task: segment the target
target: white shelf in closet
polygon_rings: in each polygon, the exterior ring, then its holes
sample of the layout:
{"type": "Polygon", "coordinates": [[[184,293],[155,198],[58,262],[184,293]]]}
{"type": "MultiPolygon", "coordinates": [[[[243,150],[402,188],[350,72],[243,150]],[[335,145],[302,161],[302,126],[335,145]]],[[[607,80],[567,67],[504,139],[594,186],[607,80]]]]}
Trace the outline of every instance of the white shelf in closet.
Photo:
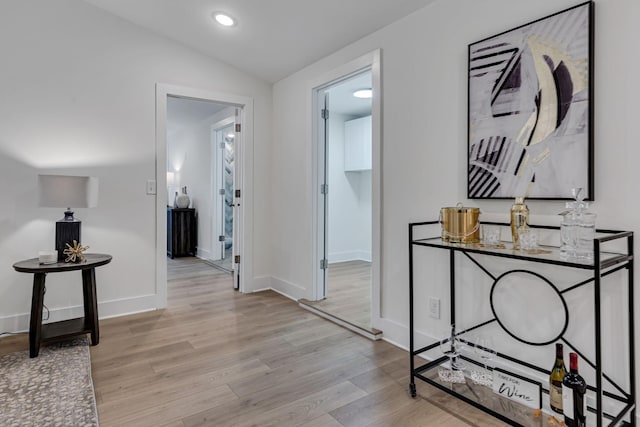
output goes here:
{"type": "Polygon", "coordinates": [[[372,162],[372,127],[371,116],[366,116],[361,118],[350,120],[345,122],[344,165],[345,172],[353,172],[371,170],[372,162]]]}

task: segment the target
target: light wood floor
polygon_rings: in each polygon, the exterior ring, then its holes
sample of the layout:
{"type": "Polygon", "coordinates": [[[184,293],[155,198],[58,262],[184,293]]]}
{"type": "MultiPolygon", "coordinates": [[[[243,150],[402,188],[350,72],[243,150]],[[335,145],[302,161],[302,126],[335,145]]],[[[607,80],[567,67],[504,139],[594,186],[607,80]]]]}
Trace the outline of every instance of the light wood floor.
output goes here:
{"type": "Polygon", "coordinates": [[[217,260],[208,260],[208,264],[209,263],[222,269],[226,271],[227,272],[231,272],[233,269],[232,257],[232,253],[231,250],[227,250],[226,255],[224,258],[217,260]]]}
{"type": "Polygon", "coordinates": [[[350,261],[345,262],[329,264],[327,277],[328,297],[321,301],[303,301],[303,303],[325,312],[342,320],[366,330],[371,330],[371,263],[363,261],[350,261]]]}
{"type": "MultiPolygon", "coordinates": [[[[167,309],[100,321],[101,343],[91,349],[93,376],[101,426],[318,426],[490,426],[501,425],[497,420],[425,384],[417,384],[419,397],[412,399],[408,394],[408,354],[385,341],[370,341],[299,308],[295,302],[271,291],[243,295],[233,290],[229,276],[195,259],[169,260],[169,305],[167,309]]],[[[0,348],[26,349],[26,336],[0,339],[0,348]]]]}

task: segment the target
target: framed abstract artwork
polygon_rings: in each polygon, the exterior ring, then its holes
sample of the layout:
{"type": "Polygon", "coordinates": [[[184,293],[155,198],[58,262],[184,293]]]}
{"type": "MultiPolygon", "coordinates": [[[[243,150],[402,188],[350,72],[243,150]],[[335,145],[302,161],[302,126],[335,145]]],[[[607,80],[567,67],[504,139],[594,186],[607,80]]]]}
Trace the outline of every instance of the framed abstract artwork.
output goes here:
{"type": "Polygon", "coordinates": [[[468,46],[468,165],[467,194],[470,199],[498,199],[522,196],[532,199],[571,199],[571,188],[581,187],[586,200],[593,200],[593,84],[592,80],[593,58],[593,2],[587,2],[474,43],[468,46]]]}

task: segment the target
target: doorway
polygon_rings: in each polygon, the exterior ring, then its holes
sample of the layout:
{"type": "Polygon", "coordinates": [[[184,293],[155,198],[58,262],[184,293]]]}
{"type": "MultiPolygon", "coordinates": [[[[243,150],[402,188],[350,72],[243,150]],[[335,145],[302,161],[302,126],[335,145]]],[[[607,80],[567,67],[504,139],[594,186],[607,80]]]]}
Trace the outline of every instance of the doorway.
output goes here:
{"type": "Polygon", "coordinates": [[[170,256],[174,264],[180,261],[175,258],[194,256],[208,261],[211,265],[232,274],[236,271],[234,267],[234,219],[237,215],[235,196],[235,168],[236,109],[225,104],[207,100],[169,96],[167,102],[167,158],[168,194],[173,196],[174,202],[167,207],[168,234],[167,245],[175,249],[170,256]],[[189,199],[185,203],[185,193],[189,199]]]}
{"type": "Polygon", "coordinates": [[[380,333],[372,327],[373,249],[373,193],[372,86],[372,68],[368,67],[345,76],[318,89],[315,96],[319,117],[317,121],[318,137],[316,141],[319,189],[317,193],[318,219],[318,272],[316,284],[316,301],[300,301],[330,318],[364,331],[367,336],[380,333]]]}
{"type": "Polygon", "coordinates": [[[186,186],[190,201],[189,208],[194,209],[197,215],[197,241],[196,258],[207,261],[212,259],[216,247],[223,248],[218,234],[214,233],[214,223],[223,224],[220,215],[216,215],[213,196],[215,191],[214,176],[219,176],[214,172],[212,126],[224,120],[229,121],[233,135],[233,189],[230,193],[232,198],[227,200],[233,213],[227,212],[233,219],[229,222],[233,227],[231,235],[223,233],[231,242],[224,245],[225,257],[231,260],[232,272],[230,283],[235,288],[245,293],[246,279],[252,277],[252,234],[245,232],[245,224],[252,224],[252,187],[243,187],[244,182],[251,183],[253,175],[253,100],[250,98],[178,86],[158,84],[156,88],[156,141],[157,171],[156,224],[157,244],[156,249],[157,307],[167,307],[167,246],[168,236],[167,223],[168,211],[173,208],[175,193],[180,192],[186,186]],[[183,104],[183,116],[189,116],[193,126],[188,130],[178,131],[173,123],[171,105],[183,104]],[[179,144],[173,144],[170,140],[175,140],[179,144]]]}

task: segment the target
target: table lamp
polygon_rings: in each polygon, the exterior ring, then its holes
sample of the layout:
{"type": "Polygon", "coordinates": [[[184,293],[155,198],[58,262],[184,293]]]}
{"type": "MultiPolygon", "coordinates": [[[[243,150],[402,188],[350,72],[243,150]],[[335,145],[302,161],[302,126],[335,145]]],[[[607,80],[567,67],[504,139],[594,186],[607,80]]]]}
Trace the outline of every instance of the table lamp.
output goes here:
{"type": "Polygon", "coordinates": [[[56,222],[55,248],[58,253],[58,262],[63,261],[65,257],[63,253],[67,243],[72,246],[74,240],[81,244],[81,221],[74,217],[72,208],[89,208],[97,206],[98,186],[98,178],[85,176],[43,175],[38,175],[38,198],[40,207],[54,207],[65,208],[64,217],[56,222]]]}

